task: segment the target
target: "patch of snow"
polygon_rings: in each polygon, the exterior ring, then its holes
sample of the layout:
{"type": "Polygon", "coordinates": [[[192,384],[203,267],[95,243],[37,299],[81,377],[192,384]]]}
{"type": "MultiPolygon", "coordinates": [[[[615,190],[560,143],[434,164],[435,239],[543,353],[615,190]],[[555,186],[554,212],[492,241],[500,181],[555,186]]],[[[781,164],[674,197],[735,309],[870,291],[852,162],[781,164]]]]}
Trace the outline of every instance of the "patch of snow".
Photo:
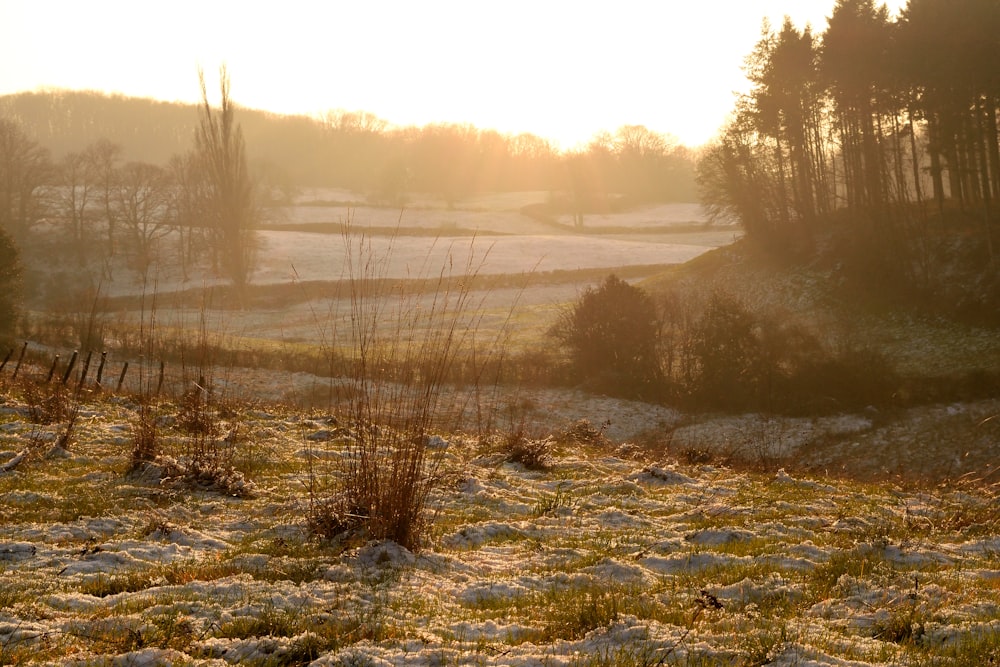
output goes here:
{"type": "Polygon", "coordinates": [[[515,582],[488,582],[476,582],[457,593],[456,597],[465,604],[472,606],[493,602],[497,600],[506,600],[527,595],[531,590],[515,582]]]}
{"type": "Polygon", "coordinates": [[[754,539],[755,534],[749,531],[743,530],[702,530],[685,536],[685,540],[693,544],[705,546],[719,546],[739,542],[745,542],[754,539]]]}
{"type": "Polygon", "coordinates": [[[692,485],[696,484],[694,479],[670,467],[648,466],[641,471],[629,477],[629,479],[637,482],[654,485],[692,485]]]}
{"type": "Polygon", "coordinates": [[[479,547],[485,543],[499,539],[519,539],[525,536],[524,531],[508,523],[494,522],[465,526],[456,532],[441,538],[442,545],[451,549],[473,549],[479,547]]]}
{"type": "Polygon", "coordinates": [[[597,564],[583,569],[582,572],[588,574],[601,581],[613,581],[617,583],[636,582],[634,581],[643,582],[648,581],[648,576],[646,570],[636,565],[624,563],[614,559],[607,559],[597,564]]]}
{"type": "Polygon", "coordinates": [[[128,568],[134,568],[141,564],[141,561],[124,552],[116,552],[101,551],[81,556],[79,560],[70,562],[60,571],[60,575],[72,576],[77,575],[104,575],[110,573],[119,572],[128,568]]]}
{"type": "Polygon", "coordinates": [[[0,561],[14,561],[21,560],[33,557],[36,553],[36,545],[26,542],[15,542],[13,543],[0,543],[0,561]]]}
{"type": "Polygon", "coordinates": [[[375,570],[389,568],[396,569],[415,564],[415,555],[407,549],[392,541],[371,542],[359,549],[352,559],[363,570],[375,570]]]}
{"type": "Polygon", "coordinates": [[[713,588],[712,592],[719,600],[723,601],[726,608],[732,610],[733,604],[741,608],[752,604],[759,605],[765,601],[783,598],[791,600],[799,600],[802,596],[802,591],[777,573],[771,573],[759,581],[746,578],[728,586],[713,588]]]}
{"type": "Polygon", "coordinates": [[[711,553],[690,553],[686,554],[668,557],[648,556],[641,559],[640,563],[649,570],[658,574],[676,574],[702,571],[717,568],[722,568],[738,562],[746,562],[745,558],[736,557],[711,553]]]}

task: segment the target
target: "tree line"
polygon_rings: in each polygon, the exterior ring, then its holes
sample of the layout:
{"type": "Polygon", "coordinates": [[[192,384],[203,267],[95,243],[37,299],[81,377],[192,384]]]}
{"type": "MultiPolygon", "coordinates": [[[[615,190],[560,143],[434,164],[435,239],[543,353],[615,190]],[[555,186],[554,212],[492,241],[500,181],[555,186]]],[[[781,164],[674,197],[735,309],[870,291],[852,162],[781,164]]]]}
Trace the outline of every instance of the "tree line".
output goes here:
{"type": "MultiPolygon", "coordinates": [[[[254,176],[277,192],[302,187],[331,187],[349,189],[378,204],[400,205],[413,193],[432,194],[451,204],[481,193],[538,190],[573,193],[586,186],[591,207],[615,195],[641,201],[696,201],[695,153],[672,138],[640,126],[624,126],[612,132],[599,132],[586,147],[564,152],[545,139],[528,133],[509,135],[467,124],[440,123],[417,127],[396,127],[368,112],[331,111],[315,117],[278,115],[250,109],[238,108],[254,176]]],[[[84,92],[57,91],[0,96],[0,117],[17,120],[30,136],[57,156],[80,151],[101,137],[121,146],[126,159],[165,164],[191,136],[193,113],[189,105],[84,92]]]]}
{"type": "MultiPolygon", "coordinates": [[[[216,275],[227,277],[238,290],[246,285],[254,263],[253,233],[267,204],[279,203],[301,186],[343,187],[378,205],[403,206],[414,192],[439,197],[450,205],[480,193],[542,189],[552,192],[551,205],[583,213],[639,202],[695,200],[695,155],[669,137],[635,125],[597,134],[586,148],[561,154],[550,142],[529,134],[510,136],[468,125],[438,124],[397,129],[372,114],[337,111],[316,118],[281,116],[240,108],[231,100],[228,73],[220,72],[221,102],[213,107],[201,75],[201,102],[197,107],[88,92],[23,93],[0,98],[0,255],[10,256],[0,276],[0,291],[13,295],[22,274],[17,259],[27,251],[30,265],[59,255],[61,268],[26,279],[29,297],[57,307],[80,297],[81,287],[72,275],[93,275],[95,265],[104,281],[122,257],[140,282],[147,279],[170,237],[170,251],[184,277],[207,259],[216,275]]],[[[10,329],[12,317],[4,316],[0,328],[10,329]]]]}
{"type": "Polygon", "coordinates": [[[56,230],[61,246],[71,251],[60,253],[61,261],[83,268],[95,261],[102,262],[105,274],[111,270],[109,259],[122,253],[139,279],[146,281],[150,267],[157,261],[158,241],[173,231],[179,241],[182,270],[207,255],[218,273],[227,277],[238,290],[246,285],[252,266],[252,232],[260,217],[261,195],[249,171],[242,128],[236,123],[228,76],[224,69],[220,73],[221,100],[217,107],[210,103],[204,77],[200,74],[202,103],[198,108],[198,123],[187,151],[175,154],[164,164],[125,159],[123,145],[103,137],[65,154],[58,161],[15,119],[0,117],[0,252],[10,257],[0,279],[7,301],[15,290],[19,273],[17,248],[30,249],[42,260],[53,261],[46,248],[53,235],[36,233],[40,226],[56,230]]]}
{"type": "Polygon", "coordinates": [[[734,215],[742,221],[748,234],[778,249],[810,248],[817,231],[849,218],[856,231],[912,251],[906,243],[932,220],[951,216],[975,221],[986,240],[991,262],[996,250],[997,199],[1000,195],[1000,148],[997,112],[1000,107],[1000,3],[995,0],[910,0],[897,17],[871,0],[837,0],[823,32],[797,28],[787,17],[778,31],[767,25],[744,66],[753,90],[740,97],[719,142],[706,152],[698,168],[705,199],[716,214],[734,215]]]}

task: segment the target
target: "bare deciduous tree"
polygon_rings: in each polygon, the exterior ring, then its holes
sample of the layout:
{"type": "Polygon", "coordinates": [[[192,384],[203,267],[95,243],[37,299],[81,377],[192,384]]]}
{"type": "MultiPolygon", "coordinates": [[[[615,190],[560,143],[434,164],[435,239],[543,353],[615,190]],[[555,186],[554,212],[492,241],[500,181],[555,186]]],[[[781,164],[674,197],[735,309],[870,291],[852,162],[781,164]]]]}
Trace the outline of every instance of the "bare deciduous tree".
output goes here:
{"type": "Polygon", "coordinates": [[[100,202],[104,210],[106,226],[108,256],[115,256],[116,220],[113,205],[113,191],[118,165],[122,155],[122,146],[102,138],[97,141],[86,150],[93,177],[99,189],[100,202]]]}
{"type": "Polygon", "coordinates": [[[189,271],[201,253],[205,250],[206,238],[204,225],[205,213],[205,204],[209,201],[207,181],[203,176],[203,170],[197,154],[193,152],[175,155],[171,158],[167,167],[174,186],[172,204],[178,233],[181,268],[185,279],[189,278],[189,271]]]}
{"type": "Polygon", "coordinates": [[[32,225],[45,216],[45,204],[43,191],[52,170],[48,152],[28,136],[18,123],[8,119],[0,119],[0,224],[18,241],[23,241],[32,225]]]}
{"type": "Polygon", "coordinates": [[[114,190],[117,165],[122,148],[106,139],[99,139],[81,151],[68,153],[58,165],[58,187],[53,189],[53,214],[64,222],[78,263],[82,266],[88,258],[88,254],[99,250],[91,241],[96,234],[106,233],[108,242],[107,257],[114,254],[116,211],[114,190]],[[106,231],[101,230],[102,225],[106,231]]]}
{"type": "Polygon", "coordinates": [[[134,266],[142,278],[146,279],[150,266],[155,262],[157,241],[168,233],[173,219],[170,194],[171,187],[167,172],[160,167],[146,163],[131,162],[127,164],[120,170],[115,191],[113,208],[115,216],[127,232],[128,245],[133,253],[134,266]]]}
{"type": "Polygon", "coordinates": [[[85,262],[88,245],[88,228],[94,213],[87,208],[93,201],[95,184],[86,151],[68,153],[58,165],[58,186],[54,191],[53,202],[56,208],[55,215],[65,223],[77,263],[82,266],[85,262]]]}

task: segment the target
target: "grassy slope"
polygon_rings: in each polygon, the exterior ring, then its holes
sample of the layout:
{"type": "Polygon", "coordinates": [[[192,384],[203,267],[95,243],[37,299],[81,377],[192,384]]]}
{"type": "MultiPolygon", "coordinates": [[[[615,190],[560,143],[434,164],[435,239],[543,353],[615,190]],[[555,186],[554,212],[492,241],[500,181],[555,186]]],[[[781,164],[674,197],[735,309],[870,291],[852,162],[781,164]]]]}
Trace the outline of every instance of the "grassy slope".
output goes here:
{"type": "MultiPolygon", "coordinates": [[[[820,473],[870,479],[931,480],[939,482],[964,475],[996,481],[996,444],[1000,439],[1000,405],[995,379],[1000,371],[1000,335],[995,328],[966,322],[905,305],[885,291],[852,285],[836,262],[815,260],[811,263],[782,263],[742,241],[709,252],[643,283],[643,287],[655,295],[678,290],[694,307],[717,290],[735,296],[758,315],[800,324],[831,348],[872,348],[882,354],[899,373],[898,386],[890,403],[865,410],[862,429],[825,428],[816,418],[760,420],[695,416],[693,430],[704,439],[704,423],[712,425],[710,438],[737,443],[707,448],[714,452],[758,447],[761,438],[792,452],[792,460],[777,458],[779,464],[820,473]]],[[[705,447],[686,435],[693,429],[681,429],[671,435],[676,452],[686,447],[705,447]]],[[[761,458],[752,453],[736,452],[736,459],[761,458]]]]}
{"type": "Polygon", "coordinates": [[[995,328],[968,323],[903,304],[896,296],[877,285],[852,284],[837,262],[820,259],[811,263],[790,263],[778,261],[743,240],[707,253],[645,282],[642,286],[653,293],[682,289],[690,300],[699,301],[717,290],[736,296],[751,309],[761,314],[784,318],[803,324],[822,337],[849,339],[872,346],[886,354],[904,377],[929,377],[955,375],[979,370],[1000,371],[1000,337],[995,328]]]}

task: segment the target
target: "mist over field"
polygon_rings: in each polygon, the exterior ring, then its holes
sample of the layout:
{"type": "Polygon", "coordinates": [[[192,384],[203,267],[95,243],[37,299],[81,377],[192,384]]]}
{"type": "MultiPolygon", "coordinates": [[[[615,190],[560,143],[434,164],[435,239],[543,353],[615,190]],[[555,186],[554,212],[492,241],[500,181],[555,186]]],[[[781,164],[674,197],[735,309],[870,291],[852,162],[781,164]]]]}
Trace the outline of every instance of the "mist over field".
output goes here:
{"type": "MultiPolygon", "coordinates": [[[[0,95],[0,664],[139,665],[645,665],[987,665],[1000,661],[1000,133],[997,76],[1000,4],[975,0],[913,0],[882,7],[868,0],[836,0],[823,26],[767,21],[744,61],[747,86],[713,140],[697,149],[641,124],[620,124],[569,150],[544,137],[447,122],[399,127],[368,112],[283,115],[242,107],[232,93],[228,69],[199,74],[200,103],[185,104],[65,89],[0,95]]],[[[708,40],[683,68],[695,72],[717,54],[708,40]]],[[[700,89],[676,90],[656,84],[695,108],[700,89]]]]}

